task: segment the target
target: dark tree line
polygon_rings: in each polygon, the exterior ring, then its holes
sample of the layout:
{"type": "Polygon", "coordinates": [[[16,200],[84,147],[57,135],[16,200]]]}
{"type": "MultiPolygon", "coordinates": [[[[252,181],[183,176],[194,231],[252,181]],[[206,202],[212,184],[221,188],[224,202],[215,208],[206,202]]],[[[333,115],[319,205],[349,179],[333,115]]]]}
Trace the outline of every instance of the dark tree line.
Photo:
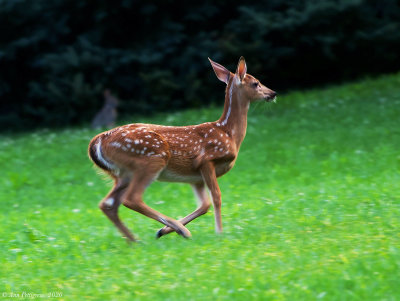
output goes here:
{"type": "Polygon", "coordinates": [[[172,110],[202,105],[222,100],[223,94],[221,86],[215,79],[206,57],[228,66],[233,72],[239,56],[245,56],[250,72],[275,89],[281,90],[304,87],[349,79],[362,75],[396,71],[400,69],[400,3],[394,0],[372,0],[234,1],[148,1],[128,0],[116,1],[94,0],[79,1],[57,0],[0,0],[0,125],[4,128],[68,125],[88,121],[102,105],[101,93],[107,88],[114,92],[121,100],[119,112],[128,114],[172,110]]]}

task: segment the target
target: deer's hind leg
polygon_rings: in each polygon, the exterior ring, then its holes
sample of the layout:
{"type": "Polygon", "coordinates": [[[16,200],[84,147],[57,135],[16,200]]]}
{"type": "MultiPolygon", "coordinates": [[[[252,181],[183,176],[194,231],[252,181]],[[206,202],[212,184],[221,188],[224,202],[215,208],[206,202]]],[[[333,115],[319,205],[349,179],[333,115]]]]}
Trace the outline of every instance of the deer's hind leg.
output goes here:
{"type": "Polygon", "coordinates": [[[118,209],[121,203],[121,199],[124,193],[125,193],[130,181],[129,178],[115,178],[115,183],[112,189],[104,199],[100,202],[99,207],[103,212],[114,224],[125,237],[130,241],[137,241],[136,239],[127,227],[123,223],[120,219],[118,215],[118,209]]]}
{"type": "Polygon", "coordinates": [[[148,185],[150,185],[162,170],[164,167],[163,165],[162,168],[150,164],[146,166],[142,165],[140,169],[134,171],[134,175],[123,197],[123,204],[127,207],[142,214],[155,220],[171,228],[179,234],[186,238],[191,237],[190,231],[182,225],[182,223],[163,214],[153,209],[144,203],[142,198],[145,190],[148,185]]]}

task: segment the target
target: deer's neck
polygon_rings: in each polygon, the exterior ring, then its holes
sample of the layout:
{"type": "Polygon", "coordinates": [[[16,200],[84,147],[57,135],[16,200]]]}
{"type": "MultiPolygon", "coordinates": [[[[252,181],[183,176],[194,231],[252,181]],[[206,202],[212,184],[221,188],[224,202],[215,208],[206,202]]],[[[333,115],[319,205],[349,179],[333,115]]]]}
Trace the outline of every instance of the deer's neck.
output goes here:
{"type": "Polygon", "coordinates": [[[238,151],[246,133],[247,123],[247,115],[249,106],[249,102],[241,98],[240,92],[235,88],[235,86],[232,79],[228,85],[226,90],[225,99],[224,109],[222,115],[218,121],[218,122],[226,131],[232,138],[235,143],[238,151]]]}

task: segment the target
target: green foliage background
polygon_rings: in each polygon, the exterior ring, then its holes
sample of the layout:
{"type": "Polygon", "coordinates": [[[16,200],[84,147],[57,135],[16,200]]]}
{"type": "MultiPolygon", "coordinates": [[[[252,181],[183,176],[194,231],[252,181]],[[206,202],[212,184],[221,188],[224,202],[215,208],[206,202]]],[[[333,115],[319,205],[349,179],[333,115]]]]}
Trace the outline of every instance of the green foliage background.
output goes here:
{"type": "Polygon", "coordinates": [[[12,1],[0,0],[0,124],[3,129],[75,124],[89,120],[102,105],[101,92],[108,87],[122,99],[120,113],[150,113],[208,104],[222,98],[221,87],[214,77],[207,60],[208,56],[233,70],[240,55],[246,56],[250,72],[272,88],[282,90],[344,80],[365,74],[399,70],[400,36],[400,7],[398,1],[353,0],[289,1],[138,1],[132,0],[114,1],[18,0],[12,1]]]}
{"type": "MultiPolygon", "coordinates": [[[[2,208],[0,215],[0,292],[7,294],[2,300],[34,300],[27,298],[7,298],[8,293],[39,293],[60,292],[63,296],[51,300],[150,300],[158,301],[203,300],[344,301],[398,301],[400,294],[400,153],[400,128],[397,123],[400,112],[400,73],[371,80],[365,80],[330,88],[294,92],[281,96],[276,104],[250,106],[247,133],[233,170],[218,180],[222,193],[222,215],[224,230],[222,235],[215,235],[213,210],[187,225],[193,236],[189,241],[173,233],[155,241],[155,233],[163,225],[123,206],[119,210],[122,221],[140,238],[141,243],[128,246],[115,227],[98,208],[97,204],[111,188],[111,182],[96,174],[87,156],[87,144],[98,131],[85,128],[33,131],[16,135],[0,135],[0,165],[4,176],[0,178],[0,197],[2,208]]],[[[154,182],[145,192],[144,199],[149,206],[173,218],[183,217],[195,209],[195,199],[188,184],[154,182]]],[[[218,119],[221,108],[188,110],[142,118],[137,121],[175,125],[190,124],[218,119]]]]}

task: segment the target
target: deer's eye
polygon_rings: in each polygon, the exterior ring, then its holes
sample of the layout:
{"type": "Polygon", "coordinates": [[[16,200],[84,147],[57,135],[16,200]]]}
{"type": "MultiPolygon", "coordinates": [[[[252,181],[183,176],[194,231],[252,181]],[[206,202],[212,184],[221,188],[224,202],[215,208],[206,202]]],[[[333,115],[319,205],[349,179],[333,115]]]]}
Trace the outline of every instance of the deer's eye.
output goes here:
{"type": "Polygon", "coordinates": [[[258,82],[255,82],[252,84],[254,88],[257,88],[259,84],[258,82]]]}

